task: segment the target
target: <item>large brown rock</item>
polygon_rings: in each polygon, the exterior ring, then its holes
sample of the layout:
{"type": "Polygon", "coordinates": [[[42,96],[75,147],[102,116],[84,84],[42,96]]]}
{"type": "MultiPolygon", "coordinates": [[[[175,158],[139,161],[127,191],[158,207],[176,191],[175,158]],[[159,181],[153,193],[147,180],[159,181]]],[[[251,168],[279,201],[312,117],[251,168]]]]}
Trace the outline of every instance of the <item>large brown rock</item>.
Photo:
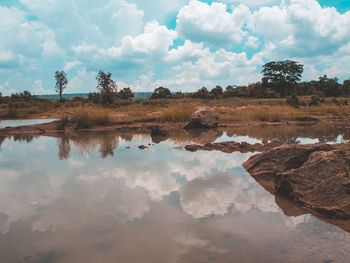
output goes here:
{"type": "Polygon", "coordinates": [[[218,126],[218,113],[213,110],[209,108],[201,108],[194,113],[192,114],[191,119],[187,125],[186,124],[185,129],[200,129],[217,128],[218,126]]]}
{"type": "Polygon", "coordinates": [[[324,144],[316,144],[314,145],[286,145],[274,148],[268,151],[253,157],[243,164],[247,171],[260,183],[271,192],[288,199],[310,211],[317,215],[325,216],[329,218],[344,219],[350,219],[350,151],[346,150],[340,150],[335,146],[324,144]]]}

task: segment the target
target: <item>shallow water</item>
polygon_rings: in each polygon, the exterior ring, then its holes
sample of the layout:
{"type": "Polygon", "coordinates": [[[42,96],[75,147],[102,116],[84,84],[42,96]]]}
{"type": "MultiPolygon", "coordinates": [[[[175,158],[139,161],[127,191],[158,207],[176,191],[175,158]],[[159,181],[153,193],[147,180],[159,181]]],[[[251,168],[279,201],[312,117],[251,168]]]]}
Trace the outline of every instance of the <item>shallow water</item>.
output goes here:
{"type": "MultiPolygon", "coordinates": [[[[180,132],[175,136],[156,145],[148,135],[131,135],[108,133],[90,133],[81,135],[54,137],[18,136],[0,139],[0,262],[196,262],[350,262],[350,234],[342,229],[347,222],[329,224],[270,194],[250,176],[241,166],[252,154],[210,152],[202,151],[194,153],[184,151],[181,147],[188,142],[205,143],[203,137],[210,141],[227,139],[240,141],[269,140],[270,132],[236,129],[198,135],[180,132]],[[138,149],[139,144],[150,147],[145,150],[138,149]]],[[[289,142],[295,137],[321,140],[325,137],[315,138],[308,129],[308,137],[298,126],[295,130],[281,131],[279,136],[289,142]]],[[[347,138],[345,127],[328,129],[329,142],[340,136],[347,138]]]]}
{"type": "Polygon", "coordinates": [[[0,128],[12,127],[25,126],[31,125],[48,123],[57,120],[55,119],[26,119],[24,120],[0,120],[0,128]]]}

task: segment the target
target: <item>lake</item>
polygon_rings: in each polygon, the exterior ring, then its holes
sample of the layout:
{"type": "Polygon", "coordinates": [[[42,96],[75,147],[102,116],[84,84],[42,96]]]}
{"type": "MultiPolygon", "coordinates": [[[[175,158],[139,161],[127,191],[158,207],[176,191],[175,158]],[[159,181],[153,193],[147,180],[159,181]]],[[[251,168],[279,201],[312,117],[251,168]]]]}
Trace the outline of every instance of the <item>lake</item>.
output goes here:
{"type": "Polygon", "coordinates": [[[17,135],[0,139],[0,257],[2,262],[145,262],[316,262],[350,262],[350,234],[345,230],[350,229],[350,221],[331,221],[314,217],[291,203],[269,193],[246,172],[241,165],[255,153],[237,153],[227,154],[216,151],[209,152],[201,151],[194,153],[184,151],[183,146],[189,143],[201,143],[230,140],[254,142],[264,142],[277,138],[287,143],[344,142],[349,140],[350,133],[347,125],[334,125],[263,127],[247,127],[198,133],[176,132],[172,137],[157,144],[148,134],[93,133],[62,135],[54,137],[17,135]],[[145,150],[138,149],[140,145],[148,146],[145,150]]]}
{"type": "Polygon", "coordinates": [[[25,126],[40,124],[43,124],[55,121],[57,119],[24,119],[22,120],[0,120],[0,128],[12,127],[25,126]]]}

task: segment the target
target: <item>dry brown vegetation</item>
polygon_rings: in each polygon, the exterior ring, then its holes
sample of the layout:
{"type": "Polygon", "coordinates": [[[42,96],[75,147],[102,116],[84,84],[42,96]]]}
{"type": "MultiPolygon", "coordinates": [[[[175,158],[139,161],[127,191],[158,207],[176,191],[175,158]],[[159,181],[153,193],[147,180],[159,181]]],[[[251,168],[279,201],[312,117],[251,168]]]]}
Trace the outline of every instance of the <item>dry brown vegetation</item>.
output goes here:
{"type": "MultiPolygon", "coordinates": [[[[205,100],[185,98],[183,99],[140,100],[108,108],[83,101],[68,101],[64,103],[50,102],[45,101],[41,103],[25,103],[8,105],[4,104],[0,104],[0,119],[31,118],[72,118],[79,121],[82,127],[88,127],[92,125],[107,125],[111,122],[183,122],[187,121],[192,113],[199,107],[208,106],[216,109],[219,113],[219,118],[221,122],[247,121],[266,121],[270,122],[289,121],[293,121],[311,117],[323,119],[346,119],[350,118],[350,106],[346,105],[347,98],[336,99],[327,98],[324,103],[314,106],[301,106],[297,108],[287,105],[285,99],[248,99],[234,98],[215,100],[205,100]]],[[[303,97],[299,100],[306,102],[311,99],[308,97],[303,97]]]]}

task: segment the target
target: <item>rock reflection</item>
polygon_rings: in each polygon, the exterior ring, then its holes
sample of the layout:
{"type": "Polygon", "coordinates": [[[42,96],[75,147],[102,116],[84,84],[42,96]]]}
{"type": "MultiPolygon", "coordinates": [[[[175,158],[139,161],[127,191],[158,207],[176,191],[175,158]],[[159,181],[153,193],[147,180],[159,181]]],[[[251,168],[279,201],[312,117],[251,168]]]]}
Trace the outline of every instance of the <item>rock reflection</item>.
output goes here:
{"type": "Polygon", "coordinates": [[[321,142],[336,142],[338,137],[341,136],[345,140],[350,140],[350,129],[348,124],[340,123],[342,124],[332,123],[328,124],[324,123],[313,125],[285,125],[273,126],[269,125],[261,126],[247,126],[227,129],[226,133],[228,137],[241,136],[247,136],[258,139],[262,140],[263,143],[276,139],[280,140],[281,142],[289,144],[298,142],[298,138],[302,138],[317,139],[321,142]]]}

